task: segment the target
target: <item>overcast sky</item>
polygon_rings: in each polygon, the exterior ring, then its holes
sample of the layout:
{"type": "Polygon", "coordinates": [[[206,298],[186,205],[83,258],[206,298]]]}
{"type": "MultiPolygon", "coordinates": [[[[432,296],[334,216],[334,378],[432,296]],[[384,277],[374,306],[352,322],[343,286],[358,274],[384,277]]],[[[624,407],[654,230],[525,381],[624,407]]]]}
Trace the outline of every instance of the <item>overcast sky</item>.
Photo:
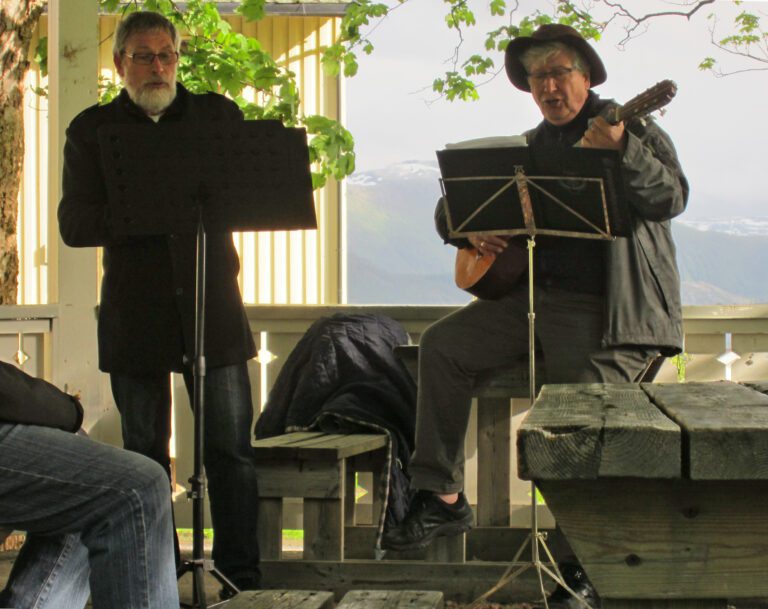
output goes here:
{"type": "MultiPolygon", "coordinates": [[[[677,81],[678,93],[658,122],[672,137],[693,190],[687,214],[688,219],[730,216],[768,217],[765,175],[768,170],[766,158],[768,71],[743,73],[721,79],[697,69],[700,59],[717,52],[710,42],[708,9],[690,23],[680,19],[656,20],[645,34],[629,42],[623,50],[616,48],[621,32],[616,29],[594,45],[607,68],[608,81],[595,89],[602,96],[624,102],[659,81],[668,78],[677,81]]],[[[530,96],[514,88],[503,73],[482,88],[480,102],[428,102],[435,97],[428,89],[433,79],[441,73],[457,41],[441,22],[445,11],[443,0],[411,0],[377,29],[372,38],[376,48],[372,56],[360,57],[360,73],[347,81],[347,124],[357,139],[358,173],[406,160],[434,160],[436,151],[449,142],[494,135],[517,134],[537,124],[542,119],[530,96]]],[[[768,14],[768,1],[742,3],[743,9],[768,14]]],[[[720,55],[724,68],[745,67],[726,56],[720,55]]],[[[479,18],[485,10],[486,0],[472,0],[479,18]]],[[[627,4],[637,7],[658,4],[647,0],[630,0],[627,4]]],[[[730,20],[722,19],[717,33],[727,34],[730,20]]],[[[724,8],[732,12],[730,0],[718,0],[717,10],[724,8]]],[[[478,36],[490,29],[480,22],[478,36]]],[[[499,53],[497,65],[503,66],[503,56],[499,53]]]]}

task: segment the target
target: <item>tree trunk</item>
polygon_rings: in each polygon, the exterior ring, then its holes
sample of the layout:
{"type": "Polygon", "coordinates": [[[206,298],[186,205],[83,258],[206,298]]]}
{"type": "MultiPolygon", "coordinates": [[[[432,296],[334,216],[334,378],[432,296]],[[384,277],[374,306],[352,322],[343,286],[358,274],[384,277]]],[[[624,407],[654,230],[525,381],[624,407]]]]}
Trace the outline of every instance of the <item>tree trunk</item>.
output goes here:
{"type": "Polygon", "coordinates": [[[24,149],[23,106],[24,80],[29,64],[27,59],[30,41],[39,16],[46,0],[2,0],[0,11],[0,304],[15,304],[17,296],[19,261],[17,247],[18,200],[24,149]]]}

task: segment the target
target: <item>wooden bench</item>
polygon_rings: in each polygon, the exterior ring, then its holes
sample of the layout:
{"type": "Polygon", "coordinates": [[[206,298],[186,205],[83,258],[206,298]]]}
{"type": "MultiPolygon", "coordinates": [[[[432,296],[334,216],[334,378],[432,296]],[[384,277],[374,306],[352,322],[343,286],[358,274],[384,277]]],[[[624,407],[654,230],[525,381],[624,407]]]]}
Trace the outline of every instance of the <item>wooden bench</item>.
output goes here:
{"type": "Polygon", "coordinates": [[[546,385],[518,433],[519,476],[535,481],[607,609],[686,608],[726,608],[726,600],[768,597],[768,520],[765,515],[768,504],[768,395],[768,384],[749,387],[724,381],[719,383],[597,385],[546,385]]]}
{"type": "MultiPolygon", "coordinates": [[[[425,560],[399,560],[387,552],[387,560],[374,560],[375,526],[357,526],[354,517],[354,471],[374,471],[374,477],[382,475],[386,459],[386,435],[334,435],[315,432],[298,432],[256,441],[254,447],[260,486],[259,540],[264,587],[278,590],[297,589],[305,590],[320,589],[332,590],[337,599],[356,588],[397,591],[432,588],[443,591],[448,598],[469,603],[495,584],[507,570],[507,563],[467,562],[460,566],[429,557],[425,560]],[[304,551],[301,560],[282,555],[281,540],[283,500],[289,497],[304,498],[304,551]]],[[[504,599],[534,599],[538,593],[538,582],[532,577],[522,578],[504,590],[504,599]]],[[[379,512],[382,500],[376,492],[379,485],[374,485],[374,513],[379,512]]],[[[385,605],[385,607],[423,607],[429,609],[432,605],[401,605],[385,605]]],[[[493,545],[500,545],[497,534],[493,545]]],[[[259,607],[245,604],[242,608],[259,607]]]]}
{"type": "Polygon", "coordinates": [[[355,525],[355,472],[374,472],[373,513],[377,515],[381,511],[380,480],[386,463],[387,439],[386,434],[327,434],[320,432],[296,432],[259,440],[252,442],[259,482],[259,545],[262,559],[277,560],[282,559],[283,498],[303,498],[304,559],[344,560],[344,525],[355,525]]]}

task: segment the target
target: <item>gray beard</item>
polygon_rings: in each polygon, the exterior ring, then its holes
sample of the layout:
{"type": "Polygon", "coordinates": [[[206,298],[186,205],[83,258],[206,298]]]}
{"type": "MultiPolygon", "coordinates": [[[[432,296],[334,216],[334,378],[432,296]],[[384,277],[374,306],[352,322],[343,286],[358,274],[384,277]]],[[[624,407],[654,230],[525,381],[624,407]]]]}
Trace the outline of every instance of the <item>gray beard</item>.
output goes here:
{"type": "Polygon", "coordinates": [[[133,87],[126,86],[127,91],[132,101],[150,115],[154,115],[161,114],[169,107],[176,97],[177,90],[174,82],[174,86],[164,89],[157,90],[149,89],[143,89],[137,92],[133,87]]]}

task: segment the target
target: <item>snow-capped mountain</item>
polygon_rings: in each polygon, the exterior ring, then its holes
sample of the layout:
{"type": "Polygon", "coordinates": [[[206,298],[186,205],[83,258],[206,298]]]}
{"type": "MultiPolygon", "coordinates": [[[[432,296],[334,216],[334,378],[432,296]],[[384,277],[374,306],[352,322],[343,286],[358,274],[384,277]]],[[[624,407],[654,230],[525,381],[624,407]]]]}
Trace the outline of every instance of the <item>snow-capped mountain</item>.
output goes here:
{"type": "MultiPolygon", "coordinates": [[[[455,304],[467,302],[470,297],[453,284],[454,248],[443,244],[434,229],[433,214],[440,193],[438,163],[427,161],[404,161],[381,169],[360,172],[348,179],[348,269],[349,298],[351,303],[430,304],[455,304]]],[[[768,217],[738,218],[688,219],[684,215],[673,221],[684,304],[742,304],[768,301],[768,217]]]]}
{"type": "Polygon", "coordinates": [[[768,217],[756,218],[735,217],[721,218],[713,218],[689,220],[684,216],[677,220],[679,223],[701,231],[709,231],[722,233],[739,236],[759,236],[764,237],[768,236],[768,217]]]}
{"type": "Polygon", "coordinates": [[[428,180],[432,179],[436,181],[440,176],[439,170],[436,162],[422,161],[404,161],[383,168],[370,171],[355,173],[347,179],[347,184],[350,185],[364,187],[373,187],[385,180],[401,180],[405,181],[414,180],[428,180]]]}

